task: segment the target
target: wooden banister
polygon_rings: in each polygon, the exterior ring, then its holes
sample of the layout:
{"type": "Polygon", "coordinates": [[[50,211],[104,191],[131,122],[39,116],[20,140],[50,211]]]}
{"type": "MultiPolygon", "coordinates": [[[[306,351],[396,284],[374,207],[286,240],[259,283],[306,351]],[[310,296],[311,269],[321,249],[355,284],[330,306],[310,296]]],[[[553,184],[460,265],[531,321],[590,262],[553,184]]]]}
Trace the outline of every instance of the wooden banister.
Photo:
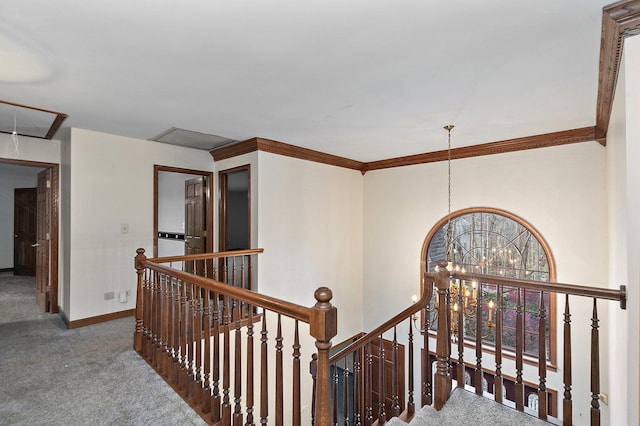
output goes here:
{"type": "Polygon", "coordinates": [[[171,256],[148,259],[150,262],[159,264],[164,263],[178,262],[199,260],[203,260],[221,258],[239,256],[251,255],[263,253],[265,249],[259,248],[260,249],[237,250],[233,251],[217,252],[202,253],[189,255],[171,256]]]}
{"type": "MultiPolygon", "coordinates": [[[[545,282],[503,277],[491,275],[479,274],[457,271],[450,271],[450,277],[452,278],[471,281],[475,281],[513,287],[565,294],[617,301],[620,302],[621,309],[626,309],[626,303],[627,295],[626,286],[621,285],[619,290],[588,286],[553,282],[545,282]]],[[[425,276],[433,276],[433,274],[425,274],[425,276]]]]}
{"type": "Polygon", "coordinates": [[[326,426],[331,424],[328,412],[330,405],[328,375],[331,340],[337,333],[337,309],[331,305],[332,293],[327,287],[318,288],[314,295],[316,302],[311,308],[250,291],[251,259],[244,258],[261,253],[262,249],[147,259],[143,249],[138,249],[135,261],[137,280],[136,325],[134,333],[134,348],[209,424],[252,425],[257,414],[261,424],[286,424],[299,425],[308,421],[303,419],[301,392],[308,387],[302,385],[300,367],[303,350],[299,322],[308,324],[310,336],[316,340],[317,396],[313,401],[315,425],[326,426]],[[259,341],[254,341],[254,322],[262,322],[259,341]],[[284,352],[289,339],[293,339],[292,354],[284,352]],[[275,355],[275,368],[271,368],[267,357],[275,355]],[[259,385],[254,377],[254,368],[259,369],[259,385]],[[286,402],[287,390],[291,390],[291,401],[286,402]],[[221,277],[229,282],[217,281],[212,277],[221,277]],[[290,372],[293,382],[285,382],[290,372]],[[254,398],[255,387],[261,395],[254,398]],[[206,262],[217,258],[221,261],[206,262]],[[254,407],[257,398],[259,406],[254,407]]]}
{"type": "MultiPolygon", "coordinates": [[[[423,290],[419,299],[411,305],[379,326],[368,332],[361,334],[361,337],[330,357],[331,364],[349,354],[354,352],[375,340],[379,336],[396,325],[425,309],[432,296],[432,281],[430,281],[423,286],[423,290]]],[[[425,274],[425,277],[432,277],[432,274],[425,274]]]]}
{"type": "Polygon", "coordinates": [[[269,310],[279,312],[291,318],[310,323],[312,309],[276,298],[240,288],[231,286],[227,284],[174,269],[148,261],[141,262],[143,266],[151,270],[169,275],[181,280],[200,286],[206,289],[234,299],[240,299],[250,304],[264,307],[269,310]]]}

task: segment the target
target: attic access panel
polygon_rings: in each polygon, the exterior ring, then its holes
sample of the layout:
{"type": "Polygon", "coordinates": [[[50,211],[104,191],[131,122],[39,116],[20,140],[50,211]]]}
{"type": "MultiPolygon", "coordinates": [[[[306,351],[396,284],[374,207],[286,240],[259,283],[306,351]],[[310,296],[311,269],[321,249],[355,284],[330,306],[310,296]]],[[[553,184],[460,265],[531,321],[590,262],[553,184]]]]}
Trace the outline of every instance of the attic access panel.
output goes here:
{"type": "Polygon", "coordinates": [[[18,135],[46,139],[51,139],[60,127],[62,123],[68,116],[62,113],[0,100],[0,132],[3,133],[11,134],[15,131],[18,135]]]}

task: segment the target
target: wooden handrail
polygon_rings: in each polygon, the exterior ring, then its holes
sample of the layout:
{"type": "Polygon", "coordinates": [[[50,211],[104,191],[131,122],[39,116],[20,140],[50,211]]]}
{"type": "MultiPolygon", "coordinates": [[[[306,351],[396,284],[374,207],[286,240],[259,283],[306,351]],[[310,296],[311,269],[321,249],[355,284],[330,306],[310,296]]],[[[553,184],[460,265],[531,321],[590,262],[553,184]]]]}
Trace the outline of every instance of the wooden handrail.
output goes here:
{"type": "Polygon", "coordinates": [[[141,262],[141,266],[159,272],[178,278],[184,281],[198,285],[205,289],[236,299],[240,299],[253,305],[260,306],[280,313],[291,318],[297,319],[306,323],[310,322],[312,309],[304,306],[289,302],[284,301],[273,297],[229,285],[209,278],[197,276],[189,273],[177,270],[146,260],[141,262]]]}
{"type": "Polygon", "coordinates": [[[259,254],[264,252],[264,249],[261,248],[257,249],[240,250],[221,252],[214,252],[185,255],[171,256],[148,259],[146,260],[153,263],[165,263],[183,261],[188,261],[208,259],[237,256],[259,254]]]}
{"type": "MultiPolygon", "coordinates": [[[[621,309],[626,309],[626,301],[627,295],[626,286],[620,285],[620,290],[554,282],[544,282],[482,274],[456,271],[450,271],[450,278],[456,279],[469,280],[492,284],[498,284],[510,287],[517,287],[573,295],[618,301],[621,303],[621,309]]],[[[434,273],[424,273],[425,279],[429,277],[435,277],[434,273]]]]}
{"type": "Polygon", "coordinates": [[[330,364],[362,347],[375,339],[395,325],[426,308],[427,304],[431,300],[433,285],[425,285],[427,273],[425,275],[425,282],[423,282],[423,290],[420,298],[413,304],[371,331],[367,333],[365,333],[357,340],[330,357],[330,364]]]}

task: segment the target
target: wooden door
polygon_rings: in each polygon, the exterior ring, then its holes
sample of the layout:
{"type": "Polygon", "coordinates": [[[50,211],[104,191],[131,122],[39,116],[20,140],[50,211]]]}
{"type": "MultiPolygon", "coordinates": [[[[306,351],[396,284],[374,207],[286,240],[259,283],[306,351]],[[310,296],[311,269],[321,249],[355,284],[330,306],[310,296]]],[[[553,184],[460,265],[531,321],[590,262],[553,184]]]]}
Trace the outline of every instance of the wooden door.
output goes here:
{"type": "Polygon", "coordinates": [[[36,254],[36,303],[46,312],[53,312],[51,296],[51,282],[50,265],[52,225],[51,221],[52,213],[52,190],[51,186],[52,176],[52,169],[45,169],[38,174],[37,195],[37,231],[36,254]]]}
{"type": "MultiPolygon", "coordinates": [[[[385,411],[387,420],[395,416],[393,408],[396,403],[393,397],[397,398],[397,403],[401,413],[403,411],[405,390],[405,370],[404,345],[397,344],[397,353],[394,360],[394,353],[393,342],[383,338],[384,357],[383,382],[384,391],[385,411]],[[396,384],[393,383],[395,378],[396,384]]],[[[373,386],[372,395],[372,408],[374,419],[378,418],[379,411],[380,391],[380,344],[379,340],[374,340],[370,345],[372,357],[372,373],[371,382],[373,386]]]]}
{"type": "MultiPolygon", "coordinates": [[[[185,181],[185,255],[204,253],[206,250],[206,232],[205,228],[206,208],[204,185],[204,177],[199,177],[185,181]]],[[[193,265],[188,261],[185,269],[189,272],[193,272],[193,265]]]]}
{"type": "Polygon", "coordinates": [[[16,188],[14,191],[14,258],[13,267],[15,275],[36,276],[36,234],[37,188],[16,188]]]}

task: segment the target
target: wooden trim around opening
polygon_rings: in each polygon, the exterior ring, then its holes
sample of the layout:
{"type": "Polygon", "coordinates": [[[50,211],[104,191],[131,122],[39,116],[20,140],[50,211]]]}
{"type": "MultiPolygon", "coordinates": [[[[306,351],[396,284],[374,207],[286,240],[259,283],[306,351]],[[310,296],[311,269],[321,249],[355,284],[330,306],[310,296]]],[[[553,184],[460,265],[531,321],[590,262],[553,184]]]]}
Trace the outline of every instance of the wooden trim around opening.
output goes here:
{"type": "Polygon", "coordinates": [[[154,201],[153,256],[158,257],[158,225],[159,221],[158,214],[158,172],[170,172],[188,174],[205,177],[206,185],[206,192],[205,196],[206,210],[206,252],[213,252],[213,192],[214,173],[212,172],[159,165],[154,165],[154,201]]]}
{"type": "MultiPolygon", "coordinates": [[[[110,313],[82,319],[78,320],[70,321],[66,320],[67,326],[70,329],[72,329],[100,323],[123,318],[129,317],[135,315],[135,309],[136,308],[132,309],[110,313]]],[[[63,319],[67,319],[64,316],[63,319]]]]}
{"type": "Polygon", "coordinates": [[[51,220],[51,234],[50,239],[51,243],[50,264],[50,275],[51,279],[50,286],[50,313],[59,313],[58,297],[59,289],[59,229],[60,191],[59,164],[53,163],[14,159],[0,158],[0,163],[46,168],[51,169],[51,189],[52,193],[51,220]]]}
{"type": "Polygon", "coordinates": [[[640,0],[623,0],[610,5],[603,8],[603,12],[599,70],[598,91],[596,110],[596,136],[598,141],[605,146],[607,132],[610,118],[623,48],[625,37],[640,34],[640,0]]]}

